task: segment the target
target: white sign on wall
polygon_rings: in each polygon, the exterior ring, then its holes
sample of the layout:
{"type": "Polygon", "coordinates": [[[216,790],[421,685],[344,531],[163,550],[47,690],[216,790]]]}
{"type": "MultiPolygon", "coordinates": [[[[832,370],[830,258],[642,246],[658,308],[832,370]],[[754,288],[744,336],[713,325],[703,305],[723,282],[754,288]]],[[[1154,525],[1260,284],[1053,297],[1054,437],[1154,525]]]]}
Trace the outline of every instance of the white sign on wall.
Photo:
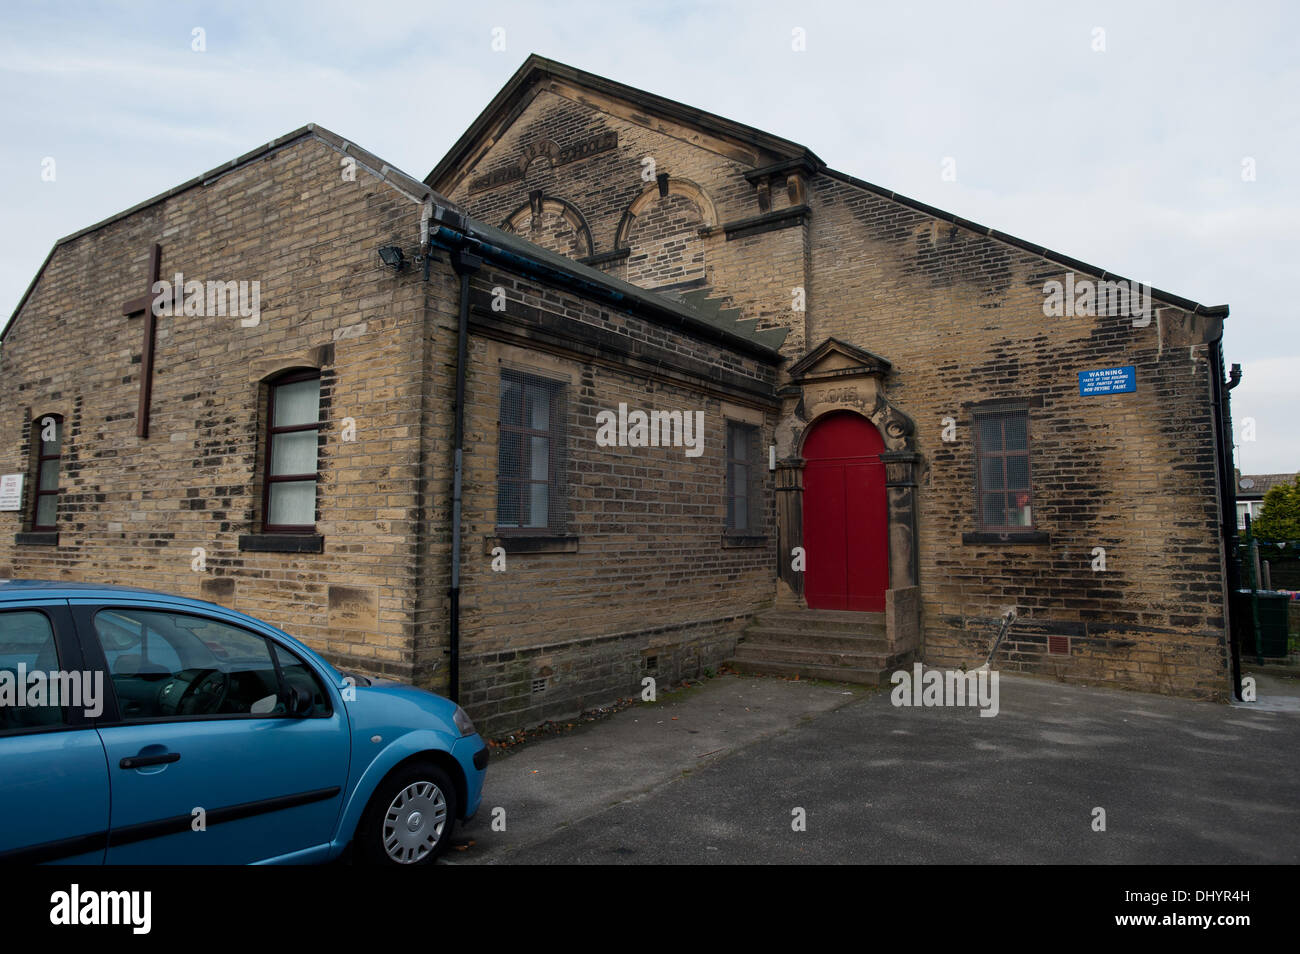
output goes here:
{"type": "Polygon", "coordinates": [[[0,476],[0,511],[21,511],[23,478],[23,474],[9,474],[0,476]]]}

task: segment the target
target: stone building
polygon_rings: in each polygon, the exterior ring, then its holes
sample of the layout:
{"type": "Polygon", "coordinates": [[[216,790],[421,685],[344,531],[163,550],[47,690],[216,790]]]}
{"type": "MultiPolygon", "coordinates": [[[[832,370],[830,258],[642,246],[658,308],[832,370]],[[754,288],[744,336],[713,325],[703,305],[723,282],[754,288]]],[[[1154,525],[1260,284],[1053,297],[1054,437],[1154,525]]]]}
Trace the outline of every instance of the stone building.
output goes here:
{"type": "Polygon", "coordinates": [[[308,126],[57,244],[6,328],[0,358],[0,472],[23,483],[0,516],[0,576],[121,581],[208,598],[280,624],[342,665],[453,692],[491,732],[536,722],[637,692],[646,674],[672,681],[730,661],[745,669],[872,681],[913,658],[947,668],[982,664],[1008,609],[1016,615],[997,653],[1000,668],[1219,699],[1230,691],[1224,544],[1235,523],[1221,335],[1227,312],[1146,287],[834,171],[804,146],[547,60],[531,56],[422,184],[323,128],[308,126]]]}

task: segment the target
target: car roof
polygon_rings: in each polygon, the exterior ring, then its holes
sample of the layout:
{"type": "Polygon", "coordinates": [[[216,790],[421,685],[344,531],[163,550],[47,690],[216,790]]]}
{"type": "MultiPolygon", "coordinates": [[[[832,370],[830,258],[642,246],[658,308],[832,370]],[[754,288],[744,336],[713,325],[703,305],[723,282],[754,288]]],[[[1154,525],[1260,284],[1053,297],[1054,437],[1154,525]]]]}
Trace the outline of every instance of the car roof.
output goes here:
{"type": "Polygon", "coordinates": [[[64,581],[9,579],[0,579],[0,601],[26,597],[57,598],[61,596],[76,597],[88,597],[98,595],[123,595],[142,596],[186,602],[203,602],[158,591],[122,585],[64,581]]]}
{"type": "Polygon", "coordinates": [[[122,585],[64,581],[0,579],[0,604],[28,599],[99,599],[109,599],[127,597],[169,602],[179,606],[217,611],[230,617],[249,621],[263,627],[268,627],[289,641],[291,645],[311,655],[333,673],[339,673],[336,667],[310,646],[271,623],[230,608],[206,601],[150,589],[122,585]]]}

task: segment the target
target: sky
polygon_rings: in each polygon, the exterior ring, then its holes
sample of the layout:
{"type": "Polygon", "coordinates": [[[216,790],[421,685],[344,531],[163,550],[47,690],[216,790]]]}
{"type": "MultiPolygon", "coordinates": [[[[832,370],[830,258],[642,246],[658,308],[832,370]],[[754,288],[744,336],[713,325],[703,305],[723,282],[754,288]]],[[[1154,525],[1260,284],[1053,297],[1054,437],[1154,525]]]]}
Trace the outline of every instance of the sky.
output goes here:
{"type": "Polygon", "coordinates": [[[1224,351],[1245,373],[1232,398],[1244,474],[1300,471],[1300,329],[1288,284],[1300,274],[1300,4],[1244,2],[798,3],[444,3],[266,0],[256,3],[28,3],[5,0],[0,18],[0,322],[7,320],[56,240],[138,203],[309,122],[319,123],[422,179],[531,52],[749,124],[807,146],[832,167],[980,223],[1207,305],[1229,304],[1224,351]]]}

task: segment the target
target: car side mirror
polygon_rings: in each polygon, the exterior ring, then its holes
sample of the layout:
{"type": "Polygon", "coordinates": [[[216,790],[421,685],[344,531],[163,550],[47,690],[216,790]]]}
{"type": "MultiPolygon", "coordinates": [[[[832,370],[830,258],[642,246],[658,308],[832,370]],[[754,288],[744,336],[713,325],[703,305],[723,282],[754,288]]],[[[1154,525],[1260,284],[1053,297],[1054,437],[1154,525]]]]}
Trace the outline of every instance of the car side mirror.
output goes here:
{"type": "Polygon", "coordinates": [[[312,709],[314,702],[312,695],[296,686],[292,686],[288,690],[285,701],[287,714],[297,717],[306,716],[312,709]]]}

